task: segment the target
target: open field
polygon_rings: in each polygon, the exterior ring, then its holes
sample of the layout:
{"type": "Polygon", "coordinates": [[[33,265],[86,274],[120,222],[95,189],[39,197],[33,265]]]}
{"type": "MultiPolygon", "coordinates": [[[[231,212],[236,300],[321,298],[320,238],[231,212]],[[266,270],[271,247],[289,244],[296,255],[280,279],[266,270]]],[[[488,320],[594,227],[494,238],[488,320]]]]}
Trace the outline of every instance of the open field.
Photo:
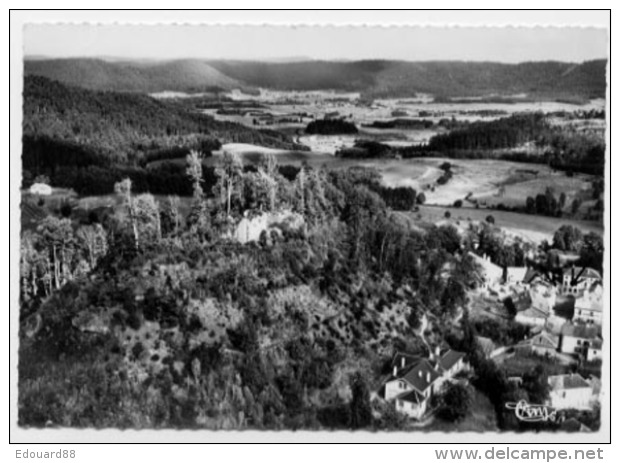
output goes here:
{"type": "MultiPolygon", "coordinates": [[[[381,173],[385,184],[392,187],[406,186],[424,192],[427,204],[442,205],[452,205],[457,199],[464,200],[469,194],[471,199],[476,199],[483,205],[495,205],[501,203],[508,206],[524,206],[526,197],[544,193],[547,187],[551,187],[557,197],[563,192],[567,195],[567,206],[574,197],[583,198],[589,188],[593,177],[585,174],[576,174],[572,177],[567,177],[564,173],[555,171],[545,164],[528,164],[497,160],[457,160],[445,158],[373,159],[344,159],[321,153],[277,150],[246,144],[226,144],[222,149],[236,152],[249,162],[254,163],[258,158],[259,153],[268,152],[275,154],[280,164],[289,164],[300,165],[303,161],[314,167],[326,166],[332,168],[345,168],[353,166],[374,167],[381,173]],[[437,185],[436,181],[443,173],[439,167],[443,162],[449,162],[452,166],[453,176],[445,185],[437,185]],[[502,186],[504,191],[500,192],[502,186]]],[[[206,159],[205,163],[210,165],[216,161],[219,153],[215,152],[213,157],[206,159]]]]}
{"type": "MultiPolygon", "coordinates": [[[[281,165],[289,164],[299,166],[304,162],[313,167],[346,168],[354,166],[361,166],[375,168],[382,174],[383,181],[387,186],[394,187],[407,186],[425,194],[427,204],[434,205],[451,206],[456,200],[463,200],[466,205],[465,197],[478,201],[481,206],[494,206],[501,203],[507,206],[524,206],[527,196],[534,197],[545,192],[546,188],[550,187],[558,198],[561,193],[567,194],[567,208],[573,198],[578,197],[583,200],[587,197],[593,177],[585,174],[579,174],[569,177],[542,164],[528,164],[498,160],[458,160],[443,158],[375,159],[346,159],[319,152],[292,151],[273,149],[251,144],[231,143],[223,146],[222,150],[234,152],[240,155],[245,162],[255,164],[259,159],[261,153],[273,153],[281,165]],[[444,172],[438,167],[445,162],[451,163],[453,176],[445,185],[437,185],[437,180],[444,172]]],[[[213,166],[221,154],[221,150],[205,160],[204,165],[213,166]]],[[[184,158],[152,162],[151,166],[163,162],[185,163],[184,158]]],[[[536,230],[538,224],[521,228],[536,230]]],[[[552,222],[556,219],[543,219],[552,222]]]]}
{"type": "Polygon", "coordinates": [[[503,204],[510,207],[524,205],[524,199],[528,196],[534,197],[538,194],[544,194],[547,188],[551,188],[557,197],[563,192],[568,196],[565,204],[569,205],[574,198],[584,199],[590,187],[591,176],[583,174],[576,174],[572,177],[568,177],[562,172],[548,172],[546,166],[532,165],[521,171],[539,172],[538,174],[524,173],[514,178],[509,177],[503,185],[504,191],[500,192],[498,187],[493,193],[476,194],[472,198],[489,205],[503,204]]]}
{"type": "Polygon", "coordinates": [[[527,196],[535,196],[543,192],[550,186],[557,196],[562,192],[566,193],[569,200],[576,195],[582,196],[584,191],[590,188],[590,183],[593,177],[585,174],[575,174],[572,178],[543,164],[529,164],[498,160],[470,160],[436,159],[437,165],[448,161],[452,166],[453,176],[445,185],[437,186],[432,191],[425,191],[426,199],[428,204],[450,205],[459,199],[464,200],[466,196],[471,194],[470,198],[478,200],[481,205],[493,205],[502,203],[508,206],[524,206],[527,196]]]}
{"type": "Polygon", "coordinates": [[[464,207],[460,208],[431,206],[421,206],[418,213],[408,212],[396,212],[404,217],[409,217],[413,222],[450,223],[466,228],[468,221],[484,221],[489,214],[495,218],[495,225],[528,241],[539,243],[543,240],[551,241],[555,231],[562,225],[572,225],[580,229],[585,233],[592,232],[603,234],[603,225],[596,222],[566,219],[526,214],[522,213],[464,207]],[[444,213],[449,210],[451,214],[451,219],[446,219],[444,213]]]}

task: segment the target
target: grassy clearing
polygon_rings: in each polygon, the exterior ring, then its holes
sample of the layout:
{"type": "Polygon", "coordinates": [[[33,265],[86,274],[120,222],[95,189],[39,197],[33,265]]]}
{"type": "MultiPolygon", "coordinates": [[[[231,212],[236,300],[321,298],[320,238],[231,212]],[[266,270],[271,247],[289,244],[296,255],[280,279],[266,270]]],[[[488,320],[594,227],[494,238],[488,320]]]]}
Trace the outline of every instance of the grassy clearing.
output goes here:
{"type": "Polygon", "coordinates": [[[409,217],[412,222],[449,223],[462,227],[466,227],[469,221],[485,221],[486,217],[490,215],[495,219],[495,225],[524,239],[538,243],[544,240],[552,240],[554,232],[562,225],[572,225],[580,229],[585,233],[594,232],[602,235],[604,231],[603,225],[597,222],[540,216],[514,212],[500,211],[485,209],[444,207],[434,206],[421,206],[418,213],[398,213],[405,217],[409,217]],[[445,218],[445,211],[449,211],[451,215],[450,219],[445,218]]]}

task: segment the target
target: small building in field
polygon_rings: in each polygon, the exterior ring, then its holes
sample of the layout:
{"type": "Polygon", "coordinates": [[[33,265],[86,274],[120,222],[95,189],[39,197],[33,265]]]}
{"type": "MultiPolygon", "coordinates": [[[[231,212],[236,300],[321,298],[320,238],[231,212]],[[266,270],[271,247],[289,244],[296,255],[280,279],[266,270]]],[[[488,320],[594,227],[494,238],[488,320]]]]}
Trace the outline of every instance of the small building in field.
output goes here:
{"type": "Polygon", "coordinates": [[[579,374],[566,374],[562,375],[549,376],[548,381],[550,387],[549,396],[549,405],[557,409],[580,409],[582,410],[591,409],[594,395],[592,386],[579,374]]]}
{"type": "Polygon", "coordinates": [[[574,315],[573,320],[591,324],[602,325],[603,319],[603,288],[601,282],[596,282],[582,292],[584,293],[575,299],[574,315]]]}
{"type": "Polygon", "coordinates": [[[44,183],[35,183],[29,188],[29,192],[34,195],[44,196],[48,196],[52,194],[52,188],[51,186],[44,183]]]}

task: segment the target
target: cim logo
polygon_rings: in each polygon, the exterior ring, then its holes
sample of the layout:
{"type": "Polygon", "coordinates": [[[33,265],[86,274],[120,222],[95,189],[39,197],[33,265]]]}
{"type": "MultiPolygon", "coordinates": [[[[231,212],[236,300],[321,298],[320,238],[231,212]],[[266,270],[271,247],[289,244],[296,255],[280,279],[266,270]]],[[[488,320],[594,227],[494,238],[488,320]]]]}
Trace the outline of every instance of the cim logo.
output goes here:
{"type": "Polygon", "coordinates": [[[527,422],[556,421],[556,411],[553,407],[537,404],[528,404],[525,400],[521,400],[518,402],[509,402],[505,404],[507,409],[515,410],[515,415],[519,420],[527,422]]]}

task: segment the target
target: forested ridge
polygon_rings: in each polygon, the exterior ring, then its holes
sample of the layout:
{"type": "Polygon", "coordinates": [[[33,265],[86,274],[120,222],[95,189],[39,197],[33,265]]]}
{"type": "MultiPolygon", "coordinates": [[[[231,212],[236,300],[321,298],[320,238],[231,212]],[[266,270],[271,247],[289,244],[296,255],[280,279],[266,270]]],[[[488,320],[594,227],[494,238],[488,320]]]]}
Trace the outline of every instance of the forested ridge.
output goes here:
{"type": "Polygon", "coordinates": [[[313,61],[282,63],[216,60],[208,61],[195,59],[150,63],[128,62],[112,62],[96,59],[26,60],[25,75],[40,75],[74,85],[103,90],[150,92],[167,90],[178,91],[199,91],[248,87],[260,87],[281,90],[307,90],[328,89],[359,92],[369,98],[413,96],[417,93],[428,93],[438,97],[454,97],[488,95],[510,95],[525,93],[535,98],[581,100],[605,97],[606,81],[606,60],[594,60],[581,63],[549,62],[528,62],[513,64],[486,62],[463,62],[439,61],[415,62],[380,60],[370,60],[346,62],[324,61],[313,61]]]}
{"type": "Polygon", "coordinates": [[[460,244],[457,232],[450,227],[433,228],[429,234],[414,231],[391,216],[375,190],[379,174],[369,169],[327,172],[303,167],[291,181],[280,175],[275,157],[265,155],[256,171],[247,171],[236,155],[225,155],[216,168],[216,183],[211,191],[203,190],[200,156],[194,152],[187,157],[186,174],[192,186],[192,205],[188,216],[180,215],[177,198],[159,201],[149,194],[136,194],[127,178],[114,186],[121,202],[112,215],[94,224],[75,217],[46,217],[35,230],[22,235],[21,288],[22,292],[19,421],[22,426],[169,427],[259,429],[399,428],[405,422],[388,407],[380,410],[380,417],[370,418],[369,386],[394,348],[426,349],[413,334],[422,314],[448,320],[465,300],[465,291],[472,280],[472,261],[453,254],[460,244]],[[231,238],[230,231],[242,216],[289,211],[303,223],[264,233],[258,243],[242,244],[231,238]],[[351,401],[338,391],[350,383],[354,395],[351,401]],[[441,269],[448,262],[456,271],[448,280],[441,269]]]}
{"type": "MultiPolygon", "coordinates": [[[[471,224],[462,235],[451,225],[414,228],[390,212],[377,192],[380,176],[374,169],[358,168],[334,171],[303,167],[290,179],[282,175],[274,155],[263,155],[255,170],[247,170],[236,154],[225,154],[216,165],[213,189],[204,189],[201,155],[194,151],[187,155],[185,169],[192,191],[190,212],[181,214],[178,196],[159,201],[149,194],[136,194],[129,178],[114,184],[119,203],[107,217],[93,220],[67,213],[65,218],[51,214],[21,236],[20,301],[19,425],[29,427],[203,428],[214,429],[405,429],[406,421],[390,404],[369,398],[388,372],[392,354],[399,349],[427,356],[432,348],[444,343],[467,354],[474,368],[471,383],[493,403],[499,429],[521,429],[503,403],[525,397],[538,398],[527,388],[510,383],[504,370],[482,356],[475,343],[476,328],[467,318],[468,291],[477,281],[479,269],[469,254],[474,248],[502,266],[522,266],[529,246],[517,239],[506,245],[501,231],[487,223],[471,224]],[[284,212],[292,218],[261,234],[257,241],[242,243],[234,238],[235,226],[244,218],[284,212]]],[[[602,263],[602,239],[595,234],[583,236],[561,229],[556,235],[564,248],[578,248],[588,262],[602,263]]],[[[501,328],[503,335],[521,339],[529,334],[528,328],[509,323],[501,328]]]]}
{"type": "MultiPolygon", "coordinates": [[[[542,113],[523,113],[488,121],[464,122],[454,122],[451,130],[433,135],[428,142],[424,144],[393,148],[388,145],[378,142],[358,140],[352,148],[341,149],[337,152],[337,156],[356,158],[392,158],[399,156],[404,158],[419,157],[445,157],[457,159],[501,159],[519,162],[547,164],[557,169],[600,175],[604,173],[605,159],[605,143],[601,136],[576,131],[549,124],[549,116],[542,113]]],[[[438,125],[445,126],[450,123],[442,119],[438,125]]],[[[603,112],[595,117],[605,117],[603,112]]]]}
{"type": "MultiPolygon", "coordinates": [[[[143,177],[156,175],[158,171],[148,172],[142,167],[145,160],[172,158],[185,155],[191,149],[200,149],[207,155],[222,143],[231,142],[253,143],[268,147],[307,150],[304,146],[294,144],[288,136],[274,131],[255,130],[236,123],[218,121],[209,116],[193,112],[181,106],[162,102],[145,95],[99,92],[66,86],[42,77],[31,76],[24,79],[23,166],[27,178],[43,174],[51,177],[54,185],[71,187],[84,194],[109,193],[113,182],[120,180],[119,172],[128,170],[143,177]],[[113,178],[112,182],[99,186],[99,179],[113,178]],[[85,185],[83,190],[78,185],[85,185]]],[[[180,190],[173,190],[169,193],[184,194],[180,190]]],[[[178,169],[171,167],[171,176],[178,169]]]]}

